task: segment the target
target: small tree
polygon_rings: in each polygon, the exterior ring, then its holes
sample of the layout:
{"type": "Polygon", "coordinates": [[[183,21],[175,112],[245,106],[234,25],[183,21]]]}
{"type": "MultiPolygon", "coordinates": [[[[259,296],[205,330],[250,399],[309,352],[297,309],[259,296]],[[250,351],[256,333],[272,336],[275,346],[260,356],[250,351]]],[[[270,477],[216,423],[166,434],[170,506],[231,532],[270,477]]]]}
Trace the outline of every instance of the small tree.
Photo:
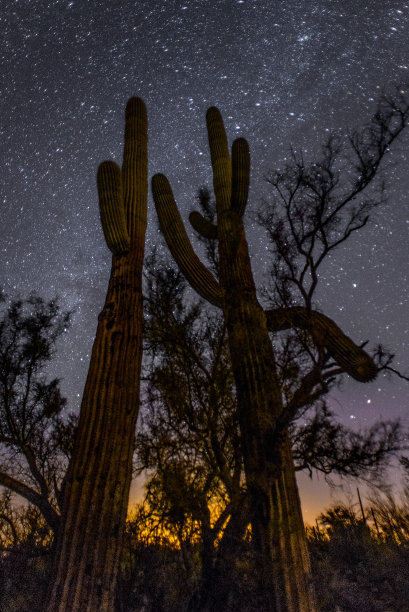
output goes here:
{"type": "Polygon", "coordinates": [[[28,612],[40,609],[41,596],[46,587],[49,576],[49,554],[52,544],[52,533],[49,526],[38,508],[33,505],[23,504],[13,504],[11,491],[5,490],[0,499],[0,609],[9,611],[28,612]]]}
{"type": "MultiPolygon", "coordinates": [[[[409,558],[408,540],[397,543],[388,527],[389,517],[382,517],[382,511],[377,504],[364,508],[366,520],[362,518],[361,510],[342,504],[337,504],[320,515],[317,520],[317,526],[309,529],[309,544],[314,572],[314,580],[323,611],[340,609],[344,612],[354,612],[358,610],[367,610],[373,612],[383,612],[387,610],[396,610],[396,612],[406,612],[409,589],[409,578],[407,570],[409,558]]],[[[403,520],[407,522],[408,506],[399,508],[403,520]]]]}
{"type": "MultiPolygon", "coordinates": [[[[211,583],[213,598],[222,607],[221,583],[217,580],[215,567],[217,543],[226,531],[224,525],[246,505],[245,499],[241,445],[237,419],[236,400],[225,327],[220,316],[204,311],[199,303],[186,304],[186,283],[181,275],[172,269],[153,262],[148,267],[145,306],[146,313],[145,342],[147,361],[145,372],[147,380],[146,407],[141,429],[137,437],[137,458],[141,469],[147,469],[150,476],[147,487],[146,501],[157,521],[177,538],[187,561],[199,548],[201,573],[199,595],[194,604],[198,610],[204,605],[204,594],[211,583]]],[[[227,591],[232,588],[225,573],[223,582],[227,591]]],[[[246,516],[242,522],[244,532],[248,523],[246,516]]]]}
{"type": "Polygon", "coordinates": [[[70,313],[62,313],[56,300],[46,301],[34,294],[25,300],[7,300],[3,295],[2,314],[0,322],[0,485],[10,490],[38,508],[53,531],[57,530],[59,523],[61,489],[67,461],[60,444],[60,437],[66,426],[60,414],[67,402],[62,396],[58,379],[49,380],[45,372],[54,353],[56,340],[68,329],[70,313]]]}

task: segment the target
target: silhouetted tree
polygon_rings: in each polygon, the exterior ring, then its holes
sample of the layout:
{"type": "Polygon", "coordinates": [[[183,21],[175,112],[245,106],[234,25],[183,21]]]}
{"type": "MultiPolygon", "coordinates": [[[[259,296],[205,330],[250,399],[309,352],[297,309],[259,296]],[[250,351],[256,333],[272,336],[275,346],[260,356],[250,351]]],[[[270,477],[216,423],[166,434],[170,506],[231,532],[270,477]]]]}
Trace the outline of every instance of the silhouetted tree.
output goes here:
{"type": "Polygon", "coordinates": [[[326,404],[321,400],[312,412],[311,416],[307,415],[304,422],[291,426],[290,435],[292,442],[292,451],[296,471],[308,470],[311,475],[314,469],[328,477],[334,474],[347,478],[357,478],[379,483],[384,473],[383,468],[388,465],[388,460],[397,455],[405,446],[405,433],[402,429],[399,420],[377,422],[367,430],[356,432],[338,423],[326,404]]]}
{"type": "Polygon", "coordinates": [[[66,457],[60,444],[61,438],[68,425],[60,414],[67,402],[61,395],[59,380],[47,378],[46,369],[54,353],[56,340],[68,329],[70,313],[62,313],[56,300],[46,301],[34,294],[26,299],[10,300],[3,296],[0,324],[0,484],[38,508],[53,531],[58,529],[61,497],[61,485],[67,463],[66,457]]]}
{"type": "MultiPolygon", "coordinates": [[[[321,610],[327,612],[354,612],[359,609],[368,612],[383,612],[388,609],[403,612],[407,609],[409,589],[409,574],[407,570],[409,558],[408,540],[398,543],[388,527],[388,519],[383,523],[378,505],[373,506],[371,501],[371,506],[365,508],[366,521],[362,520],[361,509],[357,512],[355,507],[339,504],[328,509],[318,518],[316,527],[309,529],[309,544],[314,572],[314,578],[321,610]]],[[[408,514],[408,505],[399,507],[403,517],[408,514]]]]}
{"type": "Polygon", "coordinates": [[[13,503],[11,491],[5,490],[0,499],[0,609],[10,612],[31,612],[35,610],[40,610],[42,595],[46,587],[49,576],[49,560],[53,537],[52,532],[44,517],[38,508],[33,505],[13,503]]]}
{"type": "MultiPolygon", "coordinates": [[[[244,506],[243,469],[233,379],[225,329],[221,318],[204,311],[198,303],[187,304],[185,292],[186,283],[180,274],[168,267],[153,262],[148,268],[145,304],[146,315],[145,340],[147,363],[146,409],[137,438],[137,457],[140,467],[147,470],[150,476],[147,488],[146,502],[164,529],[173,533],[188,559],[199,547],[201,562],[201,583],[212,584],[214,596],[220,600],[220,585],[216,585],[215,568],[216,545],[225,530],[225,523],[244,506]]],[[[229,582],[224,575],[225,588],[230,588],[229,582]]],[[[248,520],[244,517],[243,530],[247,528],[248,520]]]]}

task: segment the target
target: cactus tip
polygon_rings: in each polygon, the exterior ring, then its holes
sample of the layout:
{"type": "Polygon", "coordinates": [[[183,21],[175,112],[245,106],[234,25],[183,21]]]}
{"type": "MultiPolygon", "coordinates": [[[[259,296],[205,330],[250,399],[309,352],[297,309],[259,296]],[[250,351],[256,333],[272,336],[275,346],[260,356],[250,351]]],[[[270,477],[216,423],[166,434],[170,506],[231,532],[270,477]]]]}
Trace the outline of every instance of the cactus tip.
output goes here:
{"type": "Polygon", "coordinates": [[[212,106],[207,110],[206,114],[206,118],[207,122],[216,120],[221,121],[222,121],[222,117],[220,112],[218,108],[214,106],[212,106]]]}
{"type": "Polygon", "coordinates": [[[152,188],[156,193],[165,192],[163,191],[168,192],[170,189],[169,181],[165,175],[160,173],[158,173],[154,175],[153,176],[151,180],[152,188]]]}
{"type": "Polygon", "coordinates": [[[146,109],[145,104],[141,98],[135,97],[131,97],[128,101],[126,106],[125,117],[127,118],[138,115],[142,113],[146,116],[146,109]]]}
{"type": "Polygon", "coordinates": [[[239,147],[245,150],[249,150],[249,147],[248,142],[245,138],[241,137],[234,140],[232,146],[236,148],[239,147]]]}

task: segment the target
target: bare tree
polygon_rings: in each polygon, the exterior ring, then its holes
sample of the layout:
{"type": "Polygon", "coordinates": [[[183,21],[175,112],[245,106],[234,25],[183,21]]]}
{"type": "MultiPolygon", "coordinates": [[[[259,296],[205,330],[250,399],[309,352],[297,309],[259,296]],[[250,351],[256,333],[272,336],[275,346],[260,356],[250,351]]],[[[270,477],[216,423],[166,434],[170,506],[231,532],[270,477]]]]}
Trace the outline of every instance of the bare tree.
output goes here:
{"type": "Polygon", "coordinates": [[[272,173],[267,179],[272,187],[271,197],[257,217],[267,231],[272,245],[271,283],[272,287],[271,301],[273,306],[284,306],[290,308],[298,302],[311,311],[319,277],[319,270],[332,252],[368,223],[370,214],[375,207],[385,202],[385,183],[379,170],[381,162],[394,142],[406,127],[408,119],[408,103],[406,95],[398,90],[394,96],[383,95],[369,124],[345,137],[330,135],[322,147],[321,155],[316,160],[307,163],[302,154],[291,151],[290,160],[283,169],[272,173]]]}
{"type": "Polygon", "coordinates": [[[406,444],[404,433],[398,420],[377,422],[367,430],[355,432],[337,422],[334,416],[324,401],[320,401],[313,411],[312,416],[308,415],[306,420],[290,427],[290,434],[292,441],[292,451],[296,471],[307,470],[311,476],[315,469],[327,478],[334,474],[346,478],[357,478],[368,481],[374,484],[379,483],[384,473],[384,468],[392,457],[397,457],[406,444]]]}

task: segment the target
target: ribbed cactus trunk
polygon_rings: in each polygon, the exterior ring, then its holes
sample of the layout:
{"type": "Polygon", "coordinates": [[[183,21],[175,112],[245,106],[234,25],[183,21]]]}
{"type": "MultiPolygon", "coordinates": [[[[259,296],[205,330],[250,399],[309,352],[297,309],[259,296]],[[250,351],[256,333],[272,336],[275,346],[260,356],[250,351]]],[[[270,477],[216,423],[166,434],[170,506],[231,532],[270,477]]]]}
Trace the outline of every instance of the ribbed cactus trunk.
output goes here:
{"type": "Polygon", "coordinates": [[[142,351],[142,271],[147,213],[147,120],[145,106],[140,99],[133,98],[127,103],[124,154],[122,170],[112,162],[103,162],[98,171],[98,183],[101,219],[107,244],[113,254],[111,275],[104,307],[100,315],[82,402],[76,442],[66,479],[61,529],[58,535],[55,557],[55,570],[45,610],[49,612],[112,612],[131,480],[135,430],[139,407],[139,382],[142,351]]]}
{"type": "Polygon", "coordinates": [[[193,227],[205,238],[218,241],[219,255],[219,279],[215,278],[201,262],[192,248],[176,205],[169,183],[164,175],[154,175],[152,188],[161,228],[174,259],[193,288],[203,297],[223,310],[227,326],[232,364],[237,390],[238,410],[246,481],[250,497],[250,513],[259,590],[259,609],[265,612],[314,612],[316,608],[310,582],[310,567],[301,510],[287,430],[279,382],[277,378],[274,354],[269,333],[290,327],[300,327],[306,330],[318,345],[325,348],[344,369],[360,380],[371,380],[376,374],[376,367],[364,351],[343,334],[333,321],[323,315],[300,308],[264,312],[257,298],[242,218],[247,203],[250,165],[248,146],[244,138],[233,142],[231,160],[221,116],[217,108],[211,108],[206,115],[216,200],[217,226],[196,212],[190,214],[190,220],[193,227]]]}
{"type": "Polygon", "coordinates": [[[309,564],[300,505],[287,433],[276,426],[283,410],[280,384],[277,378],[274,354],[268,332],[266,316],[257,299],[256,292],[242,219],[248,191],[249,160],[247,143],[240,139],[233,144],[231,162],[220,114],[211,108],[207,115],[207,122],[214,178],[217,211],[219,251],[219,280],[224,292],[223,309],[227,327],[232,365],[236,383],[239,416],[246,481],[251,501],[250,517],[252,526],[260,605],[265,610],[281,612],[311,612],[315,609],[309,581],[309,564]]]}
{"type": "Polygon", "coordinates": [[[282,412],[281,390],[277,378],[274,354],[268,332],[266,316],[257,299],[242,217],[247,201],[250,165],[247,141],[240,139],[234,142],[230,159],[225,132],[219,111],[213,107],[206,113],[217,209],[217,228],[197,213],[191,215],[192,225],[204,236],[218,239],[219,251],[219,284],[197,258],[188,240],[167,180],[163,175],[153,176],[152,187],[160,223],[169,247],[180,268],[192,285],[202,296],[223,309],[227,327],[232,365],[236,383],[240,427],[242,438],[244,464],[251,509],[249,517],[252,527],[260,596],[260,609],[273,612],[313,612],[315,608],[309,582],[309,570],[304,531],[292,461],[287,462],[288,440],[286,434],[276,427],[282,412]],[[301,553],[291,555],[290,550],[296,541],[301,553]]]}
{"type": "Polygon", "coordinates": [[[310,577],[311,569],[298,491],[292,459],[290,442],[285,432],[280,453],[280,473],[273,483],[270,495],[259,509],[256,519],[252,523],[253,537],[255,553],[261,557],[256,561],[258,586],[258,596],[262,609],[284,612],[315,611],[315,600],[310,577]],[[267,592],[265,586],[274,582],[273,590],[267,592]]]}
{"type": "Polygon", "coordinates": [[[287,430],[277,430],[277,420],[280,414],[281,402],[280,388],[275,379],[274,358],[265,325],[263,311],[247,303],[241,304],[236,295],[234,306],[227,317],[233,368],[237,387],[238,406],[246,481],[251,501],[250,516],[258,586],[258,599],[262,610],[282,612],[311,612],[315,609],[310,580],[310,567],[302,516],[287,430]]]}

